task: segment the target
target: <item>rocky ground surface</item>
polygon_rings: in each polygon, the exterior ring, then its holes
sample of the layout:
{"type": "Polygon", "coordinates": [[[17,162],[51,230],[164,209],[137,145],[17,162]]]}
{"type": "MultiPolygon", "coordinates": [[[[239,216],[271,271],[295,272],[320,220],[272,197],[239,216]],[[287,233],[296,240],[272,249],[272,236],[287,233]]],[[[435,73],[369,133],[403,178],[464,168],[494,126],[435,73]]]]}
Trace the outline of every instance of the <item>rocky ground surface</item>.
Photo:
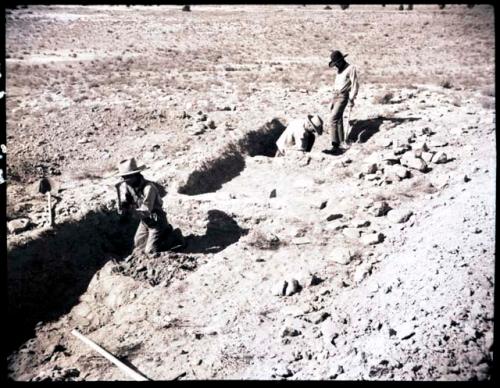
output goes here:
{"type": "Polygon", "coordinates": [[[441,11],[426,5],[411,11],[354,6],[347,10],[297,6],[193,7],[189,14],[178,7],[32,7],[10,10],[7,16],[8,241],[9,328],[13,334],[9,339],[8,376],[14,380],[128,380],[128,376],[70,334],[75,328],[150,379],[489,380],[493,374],[496,142],[493,77],[475,78],[480,87],[472,89],[454,45],[474,47],[471,56],[482,56],[482,75],[494,68],[493,18],[489,7],[452,7],[441,11]],[[291,118],[315,112],[327,119],[330,88],[324,62],[333,40],[351,50],[351,56],[365,75],[350,121],[356,142],[341,155],[327,155],[328,134],[318,138],[310,155],[271,158],[273,142],[291,118]],[[116,213],[115,178],[104,179],[120,159],[132,156],[149,166],[143,175],[167,185],[165,204],[170,222],[187,236],[187,248],[178,252],[165,252],[150,257],[130,252],[135,221],[121,222],[116,213]],[[409,62],[405,80],[394,65],[385,72],[366,62],[376,54],[363,53],[357,32],[372,33],[374,44],[393,52],[397,66],[409,62]],[[48,228],[45,197],[36,193],[36,179],[44,172],[62,182],[55,208],[56,227],[48,228]],[[289,18],[304,31],[317,31],[311,36],[305,33],[300,54],[289,18]],[[341,43],[326,32],[335,23],[336,33],[351,32],[341,43]],[[422,40],[421,54],[409,53],[407,42],[422,40]],[[454,85],[431,82],[427,75],[450,77],[454,85]],[[396,43],[393,35],[403,23],[408,33],[396,43]],[[438,54],[434,63],[420,63],[422,54],[438,54]],[[438,74],[441,64],[447,63],[448,74],[438,74]],[[279,54],[272,43],[283,40],[279,54]],[[84,75],[71,77],[76,67],[84,75]],[[82,32],[93,32],[84,42],[82,32]],[[231,38],[239,33],[239,46],[231,38]]]}

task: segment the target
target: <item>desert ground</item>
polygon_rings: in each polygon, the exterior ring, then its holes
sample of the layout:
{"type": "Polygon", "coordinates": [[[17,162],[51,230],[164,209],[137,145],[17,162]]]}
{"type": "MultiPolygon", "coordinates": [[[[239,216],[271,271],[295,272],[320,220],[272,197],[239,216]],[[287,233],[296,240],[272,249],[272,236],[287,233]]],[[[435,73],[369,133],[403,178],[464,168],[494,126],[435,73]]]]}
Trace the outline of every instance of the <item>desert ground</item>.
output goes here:
{"type": "Polygon", "coordinates": [[[259,380],[490,380],[494,378],[493,361],[496,151],[494,7],[422,4],[400,11],[398,5],[353,5],[349,6],[295,5],[193,5],[188,13],[178,5],[142,6],[29,6],[6,9],[7,253],[7,378],[18,381],[131,380],[130,376],[71,334],[75,329],[150,380],[246,379],[259,380]],[[131,157],[148,167],[143,176],[167,186],[164,207],[173,226],[181,229],[188,243],[184,250],[147,256],[131,254],[137,220],[121,222],[117,213],[114,172],[119,161],[131,157]],[[331,49],[341,50],[358,70],[361,90],[348,120],[356,142],[340,156],[322,153],[329,147],[329,106],[335,72],[327,66],[331,49]],[[319,113],[328,132],[318,137],[311,153],[275,158],[274,143],[291,119],[319,113]],[[59,183],[54,206],[55,226],[49,226],[46,197],[37,191],[39,178],[49,176],[59,183]]]}

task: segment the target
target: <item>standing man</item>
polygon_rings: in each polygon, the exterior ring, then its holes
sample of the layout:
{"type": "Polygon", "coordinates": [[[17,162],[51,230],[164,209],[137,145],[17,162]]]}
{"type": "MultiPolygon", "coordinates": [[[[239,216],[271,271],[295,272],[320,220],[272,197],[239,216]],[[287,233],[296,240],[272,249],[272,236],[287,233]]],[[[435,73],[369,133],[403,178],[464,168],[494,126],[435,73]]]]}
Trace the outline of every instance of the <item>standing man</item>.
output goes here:
{"type": "Polygon", "coordinates": [[[121,161],[118,167],[119,171],[117,175],[122,177],[121,181],[117,183],[120,204],[120,212],[127,214],[134,212],[140,220],[139,225],[134,238],[134,248],[144,249],[147,254],[154,253],[177,246],[184,247],[186,242],[177,228],[174,232],[172,227],[167,220],[166,214],[162,207],[163,203],[162,198],[166,193],[164,188],[160,185],[156,183],[145,179],[140,172],[147,167],[143,166],[138,167],[135,158],[125,160],[121,161]],[[123,202],[120,198],[124,198],[123,202]]]}
{"type": "Polygon", "coordinates": [[[333,97],[330,107],[332,111],[331,124],[331,139],[332,149],[326,152],[333,154],[337,153],[341,144],[346,142],[348,136],[344,133],[343,120],[343,114],[347,104],[351,110],[354,105],[354,101],[358,92],[359,86],[356,68],[345,61],[347,54],[343,55],[340,51],[334,50],[331,54],[331,60],[328,67],[335,67],[337,74],[334,82],[333,97]]]}
{"type": "Polygon", "coordinates": [[[322,136],[323,130],[323,120],[317,115],[307,115],[307,117],[292,120],[276,142],[277,150],[276,156],[284,156],[288,151],[310,152],[315,141],[315,133],[322,136]]]}

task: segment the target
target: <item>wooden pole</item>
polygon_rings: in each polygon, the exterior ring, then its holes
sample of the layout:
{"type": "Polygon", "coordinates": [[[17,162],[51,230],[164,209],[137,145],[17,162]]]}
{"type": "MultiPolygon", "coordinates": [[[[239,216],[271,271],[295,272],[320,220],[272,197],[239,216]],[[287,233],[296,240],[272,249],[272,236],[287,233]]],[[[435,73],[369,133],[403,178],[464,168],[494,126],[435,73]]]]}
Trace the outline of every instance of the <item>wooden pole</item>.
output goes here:
{"type": "Polygon", "coordinates": [[[75,328],[71,333],[83,342],[90,346],[93,349],[99,353],[114,364],[121,370],[136,381],[148,381],[149,379],[137,372],[133,370],[115,357],[111,354],[76,330],[75,328]]]}
{"type": "Polygon", "coordinates": [[[53,218],[52,208],[51,195],[50,191],[47,192],[48,204],[48,208],[49,224],[51,228],[54,225],[53,218]]]}

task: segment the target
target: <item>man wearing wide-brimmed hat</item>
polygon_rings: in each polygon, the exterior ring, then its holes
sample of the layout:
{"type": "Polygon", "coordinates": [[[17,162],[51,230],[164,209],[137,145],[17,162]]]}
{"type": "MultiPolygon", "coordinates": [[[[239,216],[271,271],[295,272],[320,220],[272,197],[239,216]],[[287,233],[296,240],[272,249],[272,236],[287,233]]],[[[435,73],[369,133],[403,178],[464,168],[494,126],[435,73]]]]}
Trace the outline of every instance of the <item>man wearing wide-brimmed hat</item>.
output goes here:
{"type": "Polygon", "coordinates": [[[350,108],[354,107],[354,102],[358,92],[359,86],[356,68],[345,61],[347,54],[343,55],[339,50],[333,50],[330,57],[329,67],[333,67],[338,71],[334,82],[333,93],[333,98],[329,108],[332,112],[331,121],[331,139],[332,149],[328,152],[335,153],[339,150],[340,145],[348,140],[347,135],[344,131],[343,116],[345,108],[349,104],[350,108]]]}
{"type": "Polygon", "coordinates": [[[307,115],[307,117],[292,120],[276,142],[277,150],[276,156],[284,156],[288,151],[310,152],[315,141],[315,133],[322,136],[323,130],[323,120],[317,115],[307,115]]]}
{"type": "Polygon", "coordinates": [[[119,171],[116,175],[122,177],[121,181],[117,183],[119,198],[120,203],[121,201],[120,211],[126,214],[132,212],[139,216],[140,222],[134,238],[134,244],[135,248],[142,249],[147,253],[155,253],[176,245],[184,246],[184,239],[177,228],[174,234],[172,226],[168,223],[165,211],[163,209],[163,203],[162,198],[166,193],[165,189],[157,183],[145,179],[141,173],[147,167],[143,166],[137,166],[136,159],[132,158],[121,161],[118,166],[119,171]],[[171,237],[176,237],[178,241],[173,242],[171,237]]]}

